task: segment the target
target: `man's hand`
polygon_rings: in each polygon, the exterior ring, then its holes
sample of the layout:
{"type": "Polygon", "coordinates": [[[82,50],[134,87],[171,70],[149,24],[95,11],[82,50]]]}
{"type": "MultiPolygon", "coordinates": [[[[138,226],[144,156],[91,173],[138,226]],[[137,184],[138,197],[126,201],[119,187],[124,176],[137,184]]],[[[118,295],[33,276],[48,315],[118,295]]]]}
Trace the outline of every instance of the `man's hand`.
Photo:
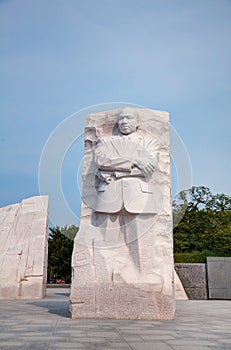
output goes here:
{"type": "Polygon", "coordinates": [[[108,174],[100,171],[101,170],[97,170],[96,172],[96,176],[102,181],[108,184],[112,181],[113,177],[112,178],[112,174],[108,174]]]}
{"type": "Polygon", "coordinates": [[[110,176],[105,176],[104,178],[104,182],[108,184],[112,181],[112,177],[110,176]]]}
{"type": "Polygon", "coordinates": [[[140,169],[144,174],[146,176],[148,176],[152,174],[155,168],[153,164],[152,163],[148,161],[148,163],[146,160],[146,162],[142,160],[137,160],[139,161],[135,161],[134,165],[140,169]]]}

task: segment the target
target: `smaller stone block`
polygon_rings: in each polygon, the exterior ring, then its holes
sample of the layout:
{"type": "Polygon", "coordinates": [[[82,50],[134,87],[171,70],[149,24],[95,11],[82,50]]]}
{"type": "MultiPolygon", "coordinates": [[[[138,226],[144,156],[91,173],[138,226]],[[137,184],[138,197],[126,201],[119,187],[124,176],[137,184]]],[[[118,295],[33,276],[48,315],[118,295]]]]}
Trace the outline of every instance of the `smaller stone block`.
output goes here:
{"type": "Polygon", "coordinates": [[[185,291],[181,281],[178,275],[174,269],[174,278],[175,294],[175,299],[178,300],[188,300],[188,297],[185,291]]]}
{"type": "Polygon", "coordinates": [[[200,263],[178,263],[176,264],[175,265],[175,269],[184,287],[184,289],[189,299],[199,300],[203,300],[208,299],[207,292],[206,266],[206,264],[200,263]]]}

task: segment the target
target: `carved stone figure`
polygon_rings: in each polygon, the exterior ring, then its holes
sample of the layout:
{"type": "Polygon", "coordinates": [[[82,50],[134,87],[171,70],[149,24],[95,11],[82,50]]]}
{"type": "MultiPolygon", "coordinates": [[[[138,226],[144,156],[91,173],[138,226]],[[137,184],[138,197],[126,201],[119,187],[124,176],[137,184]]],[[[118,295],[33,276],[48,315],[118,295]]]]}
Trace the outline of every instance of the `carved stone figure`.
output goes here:
{"type": "Polygon", "coordinates": [[[132,108],[104,112],[88,116],[86,125],[85,138],[86,146],[83,173],[83,198],[80,229],[75,241],[72,261],[73,275],[71,291],[72,318],[162,319],[174,318],[173,277],[172,228],[171,205],[171,196],[169,146],[169,133],[168,114],[164,112],[132,108]]]}
{"type": "Polygon", "coordinates": [[[155,208],[153,204],[155,200],[155,195],[149,185],[149,180],[156,167],[158,159],[158,143],[150,137],[145,137],[137,133],[139,123],[137,113],[129,109],[125,109],[119,114],[118,125],[119,131],[118,135],[101,139],[97,145],[95,153],[96,155],[95,160],[98,170],[96,174],[99,180],[97,202],[95,210],[99,212],[114,213],[119,211],[124,208],[131,213],[155,213],[155,208]]]}
{"type": "MultiPolygon", "coordinates": [[[[117,223],[117,227],[123,228],[123,238],[127,242],[138,238],[138,235],[144,232],[144,219],[147,226],[152,226],[153,216],[156,212],[155,200],[156,202],[155,191],[150,180],[157,166],[158,158],[158,142],[149,135],[145,136],[138,132],[139,126],[139,118],[136,110],[129,108],[124,108],[119,114],[117,125],[118,129],[117,135],[99,139],[95,151],[95,158],[97,182],[97,192],[96,203],[94,207],[95,212],[106,213],[108,215],[97,215],[97,222],[98,227],[104,228],[103,235],[105,240],[119,242],[118,234],[112,233],[110,229],[117,223]]],[[[121,229],[116,232],[121,234],[121,229]]]]}

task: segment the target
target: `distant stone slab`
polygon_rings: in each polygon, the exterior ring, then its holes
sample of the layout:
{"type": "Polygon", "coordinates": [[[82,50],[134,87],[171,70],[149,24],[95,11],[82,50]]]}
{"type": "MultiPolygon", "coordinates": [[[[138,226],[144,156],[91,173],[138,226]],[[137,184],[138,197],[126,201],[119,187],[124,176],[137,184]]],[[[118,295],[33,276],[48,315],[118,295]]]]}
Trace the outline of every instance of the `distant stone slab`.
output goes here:
{"type": "Polygon", "coordinates": [[[47,241],[48,229],[48,196],[38,196],[25,199],[20,203],[7,206],[0,209],[0,264],[1,268],[0,285],[0,299],[39,299],[45,297],[46,287],[47,253],[48,249],[47,241]]]}
{"type": "Polygon", "coordinates": [[[207,257],[207,269],[208,279],[209,295],[209,299],[226,299],[230,300],[231,298],[231,257],[207,257]]]}
{"type": "Polygon", "coordinates": [[[189,299],[196,300],[206,300],[207,298],[207,290],[206,269],[206,265],[203,263],[176,263],[175,265],[175,269],[184,287],[185,291],[187,294],[189,299]]]}

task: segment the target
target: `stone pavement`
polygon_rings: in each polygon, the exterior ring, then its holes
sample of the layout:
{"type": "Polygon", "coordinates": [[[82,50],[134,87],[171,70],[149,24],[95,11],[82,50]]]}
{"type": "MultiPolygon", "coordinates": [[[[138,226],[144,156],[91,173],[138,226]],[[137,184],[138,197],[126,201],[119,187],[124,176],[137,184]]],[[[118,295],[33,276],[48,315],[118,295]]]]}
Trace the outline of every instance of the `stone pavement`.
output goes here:
{"type": "Polygon", "coordinates": [[[11,349],[47,349],[51,350],[58,349],[64,350],[68,349],[89,350],[97,349],[146,350],[214,350],[231,349],[231,301],[206,300],[200,301],[196,300],[178,301],[175,319],[171,321],[145,321],[113,320],[70,320],[69,315],[69,289],[61,288],[47,288],[47,298],[41,300],[31,301],[12,301],[0,300],[0,349],[11,349]]]}

